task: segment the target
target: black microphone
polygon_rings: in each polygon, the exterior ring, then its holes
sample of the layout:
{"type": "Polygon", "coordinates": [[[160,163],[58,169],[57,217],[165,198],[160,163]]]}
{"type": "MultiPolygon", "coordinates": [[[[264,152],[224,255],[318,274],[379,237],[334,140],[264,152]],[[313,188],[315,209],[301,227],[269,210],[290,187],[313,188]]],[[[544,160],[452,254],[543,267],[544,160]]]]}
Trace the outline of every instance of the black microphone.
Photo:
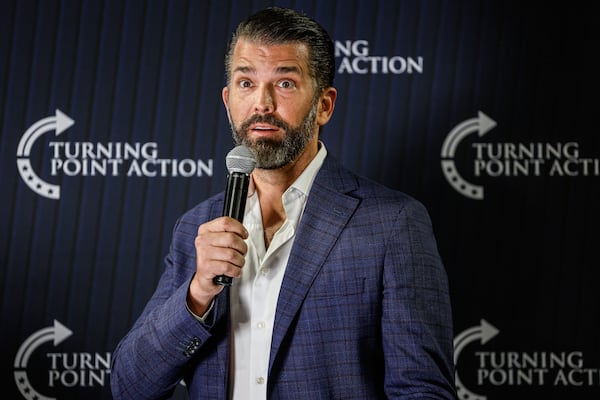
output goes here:
{"type": "MultiPolygon", "coordinates": [[[[227,182],[224,201],[223,216],[228,216],[233,218],[242,223],[243,221],[251,171],[255,168],[256,161],[254,156],[245,145],[240,145],[233,148],[226,157],[226,163],[228,171],[227,182]]],[[[213,283],[229,287],[232,283],[232,278],[225,275],[220,275],[213,279],[213,283]]]]}

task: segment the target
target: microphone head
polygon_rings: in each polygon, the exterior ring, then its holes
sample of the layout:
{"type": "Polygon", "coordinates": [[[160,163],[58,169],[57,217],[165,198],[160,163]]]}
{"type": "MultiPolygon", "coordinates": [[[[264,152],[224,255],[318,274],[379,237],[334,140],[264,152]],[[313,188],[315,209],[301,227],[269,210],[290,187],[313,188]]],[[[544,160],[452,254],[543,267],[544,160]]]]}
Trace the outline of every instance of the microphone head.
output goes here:
{"type": "Polygon", "coordinates": [[[226,159],[226,163],[229,173],[239,172],[238,173],[250,174],[256,165],[256,161],[254,156],[251,152],[245,145],[240,145],[235,147],[227,154],[226,159]]]}

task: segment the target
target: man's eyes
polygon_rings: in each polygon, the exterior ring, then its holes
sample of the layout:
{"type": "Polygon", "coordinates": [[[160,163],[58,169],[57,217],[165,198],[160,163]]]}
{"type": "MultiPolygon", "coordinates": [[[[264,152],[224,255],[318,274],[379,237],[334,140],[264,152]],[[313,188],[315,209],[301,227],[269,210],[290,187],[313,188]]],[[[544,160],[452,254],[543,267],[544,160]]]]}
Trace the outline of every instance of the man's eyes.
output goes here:
{"type": "Polygon", "coordinates": [[[295,87],[295,82],[294,82],[290,80],[283,80],[277,83],[278,86],[284,89],[290,89],[295,87]]]}
{"type": "MultiPolygon", "coordinates": [[[[291,89],[296,87],[296,85],[294,81],[293,80],[289,80],[285,79],[287,80],[282,80],[277,82],[275,85],[280,88],[285,89],[291,89]]],[[[239,87],[242,88],[250,88],[254,86],[253,82],[249,80],[243,79],[238,82],[239,87]]]]}

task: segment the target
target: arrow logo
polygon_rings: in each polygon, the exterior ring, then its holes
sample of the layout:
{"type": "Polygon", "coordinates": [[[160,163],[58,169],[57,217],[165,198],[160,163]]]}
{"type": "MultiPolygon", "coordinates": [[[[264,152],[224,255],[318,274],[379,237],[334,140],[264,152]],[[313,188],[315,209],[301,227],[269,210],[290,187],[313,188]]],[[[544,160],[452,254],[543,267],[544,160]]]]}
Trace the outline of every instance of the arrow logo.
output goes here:
{"type": "MultiPolygon", "coordinates": [[[[499,330],[482,318],[479,325],[468,329],[460,333],[454,340],[454,362],[457,366],[460,353],[469,343],[480,341],[481,345],[485,344],[499,333],[499,330]]],[[[464,400],[486,400],[487,397],[473,393],[466,388],[459,378],[458,371],[456,371],[455,378],[455,382],[457,389],[459,399],[464,400]]]]}
{"type": "Polygon", "coordinates": [[[14,363],[15,370],[14,375],[15,381],[20,392],[25,399],[34,400],[56,400],[53,398],[47,397],[40,394],[33,388],[27,376],[26,371],[28,361],[31,355],[38,347],[47,342],[52,341],[54,346],[56,346],[72,335],[72,331],[54,319],[54,325],[40,330],[36,332],[27,338],[20,347],[16,355],[14,363]]]}
{"type": "Polygon", "coordinates": [[[74,120],[59,110],[57,109],[55,115],[43,119],[38,121],[28,128],[20,140],[17,149],[17,168],[24,182],[35,192],[45,197],[52,199],[60,199],[60,186],[47,183],[40,178],[38,176],[32,168],[29,156],[33,145],[37,139],[47,132],[54,131],[56,136],[60,135],[64,131],[69,128],[74,124],[74,120]]]}
{"type": "Polygon", "coordinates": [[[477,132],[480,138],[496,126],[496,122],[479,110],[477,118],[469,119],[464,121],[456,126],[447,136],[443,144],[441,152],[442,161],[441,162],[442,170],[449,183],[460,193],[470,198],[479,200],[484,198],[484,190],[482,186],[475,185],[468,182],[459,174],[453,159],[455,155],[458,144],[467,136],[477,132]]]}

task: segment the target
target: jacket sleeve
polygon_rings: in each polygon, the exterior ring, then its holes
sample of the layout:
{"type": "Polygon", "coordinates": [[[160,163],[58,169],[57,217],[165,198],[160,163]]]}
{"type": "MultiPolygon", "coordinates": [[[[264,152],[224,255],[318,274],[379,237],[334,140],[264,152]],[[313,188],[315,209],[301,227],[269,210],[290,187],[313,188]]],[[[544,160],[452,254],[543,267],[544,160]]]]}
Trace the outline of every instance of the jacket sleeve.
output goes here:
{"type": "Polygon", "coordinates": [[[165,270],[153,295],[132,328],[120,342],[113,353],[111,375],[111,388],[114,399],[162,399],[170,396],[191,366],[196,364],[203,345],[211,338],[211,327],[226,313],[222,294],[216,297],[211,314],[204,323],[195,318],[186,308],[186,298],[190,281],[195,271],[195,251],[193,245],[193,238],[198,225],[194,223],[188,223],[182,218],[176,224],[169,253],[165,259],[165,270]]]}
{"type": "Polygon", "coordinates": [[[455,399],[452,318],[449,291],[446,273],[437,249],[429,215],[422,204],[413,199],[405,203],[390,227],[391,234],[387,238],[383,281],[382,335],[385,364],[385,392],[389,399],[455,399]]]}

